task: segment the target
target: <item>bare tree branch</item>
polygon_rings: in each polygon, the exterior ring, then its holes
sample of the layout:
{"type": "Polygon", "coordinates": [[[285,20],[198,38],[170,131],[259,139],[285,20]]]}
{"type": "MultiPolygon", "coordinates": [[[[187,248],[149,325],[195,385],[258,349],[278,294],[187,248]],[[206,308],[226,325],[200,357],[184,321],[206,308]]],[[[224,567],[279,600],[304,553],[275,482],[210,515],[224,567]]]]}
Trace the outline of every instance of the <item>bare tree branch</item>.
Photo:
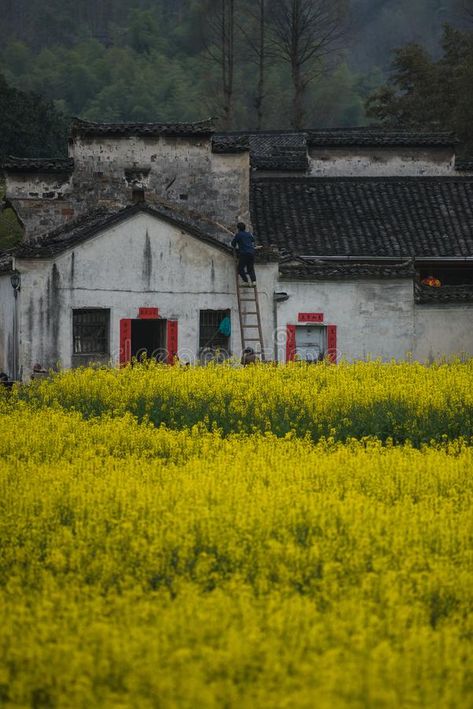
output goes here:
{"type": "Polygon", "coordinates": [[[324,72],[323,61],[338,49],[345,30],[346,4],[345,0],[274,0],[271,4],[272,23],[271,44],[277,57],[290,65],[293,88],[293,127],[300,130],[303,126],[305,114],[304,105],[307,88],[314,79],[324,72]]]}
{"type": "Polygon", "coordinates": [[[257,118],[257,129],[261,130],[263,126],[264,112],[264,103],[266,96],[266,75],[267,65],[271,54],[267,38],[268,12],[268,0],[249,0],[248,7],[245,7],[245,16],[250,17],[250,30],[241,21],[237,23],[238,28],[241,32],[254,57],[258,72],[257,79],[256,93],[254,99],[254,106],[256,110],[257,118]]]}
{"type": "Polygon", "coordinates": [[[209,4],[205,30],[204,47],[208,57],[218,68],[220,73],[222,100],[222,127],[226,130],[230,129],[233,121],[234,97],[235,51],[235,0],[213,0],[209,4]]]}

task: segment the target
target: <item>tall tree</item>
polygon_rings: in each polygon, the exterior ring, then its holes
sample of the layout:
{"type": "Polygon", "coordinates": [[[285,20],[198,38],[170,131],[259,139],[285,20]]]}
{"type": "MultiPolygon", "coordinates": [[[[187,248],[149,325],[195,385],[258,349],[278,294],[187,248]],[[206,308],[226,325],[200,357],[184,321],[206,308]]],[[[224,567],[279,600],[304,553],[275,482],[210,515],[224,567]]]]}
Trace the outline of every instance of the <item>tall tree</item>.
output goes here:
{"type": "Polygon", "coordinates": [[[473,150],[473,100],[471,89],[473,82],[473,32],[469,31],[463,32],[446,26],[444,31],[443,46],[443,54],[439,60],[435,61],[417,44],[409,45],[396,51],[389,82],[373,93],[367,100],[367,115],[388,126],[423,129],[448,130],[455,131],[463,144],[463,151],[469,153],[473,150]]]}
{"type": "Polygon", "coordinates": [[[292,124],[295,129],[303,129],[305,118],[305,99],[309,85],[326,70],[326,58],[339,48],[345,27],[346,7],[344,0],[273,0],[271,10],[273,21],[271,43],[276,55],[290,66],[293,93],[292,104],[292,124]]]}
{"type": "Polygon", "coordinates": [[[14,155],[20,157],[45,157],[64,156],[67,152],[67,136],[69,124],[68,118],[57,112],[52,103],[32,93],[26,93],[9,86],[0,73],[0,160],[9,155],[14,155]]]}
{"type": "Polygon", "coordinates": [[[215,0],[210,6],[210,10],[206,25],[207,29],[205,43],[208,56],[219,70],[222,99],[221,116],[222,129],[228,130],[232,127],[234,115],[235,60],[235,26],[236,22],[235,11],[235,0],[215,0]]]}
{"type": "Polygon", "coordinates": [[[263,128],[264,116],[264,104],[266,96],[266,75],[269,56],[268,37],[268,0],[249,0],[241,19],[238,24],[257,66],[257,75],[256,86],[254,96],[254,106],[257,118],[256,126],[259,131],[263,128]],[[251,23],[246,22],[248,17],[251,23]]]}

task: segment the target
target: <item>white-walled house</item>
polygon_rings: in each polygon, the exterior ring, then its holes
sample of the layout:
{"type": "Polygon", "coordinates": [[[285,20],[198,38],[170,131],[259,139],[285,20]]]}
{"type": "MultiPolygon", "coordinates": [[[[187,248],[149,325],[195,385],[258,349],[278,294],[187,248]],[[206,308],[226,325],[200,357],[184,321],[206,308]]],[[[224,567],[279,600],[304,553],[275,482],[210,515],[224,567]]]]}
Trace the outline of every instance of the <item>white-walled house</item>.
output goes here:
{"type": "Polygon", "coordinates": [[[327,354],[333,360],[372,357],[429,360],[473,353],[473,176],[456,168],[453,138],[449,135],[369,131],[325,131],[215,134],[210,124],[95,124],[79,121],[73,126],[68,160],[7,160],[4,167],[7,183],[6,204],[14,209],[24,228],[24,241],[12,251],[0,255],[0,370],[27,381],[36,363],[45,368],[74,367],[91,362],[121,364],[145,352],[164,361],[194,362],[217,350],[241,356],[241,346],[231,233],[238,218],[249,222],[262,249],[256,261],[265,357],[285,362],[298,356],[311,361],[327,354]],[[422,277],[432,274],[442,281],[440,289],[421,285],[422,277]],[[231,335],[218,327],[229,316],[231,335]]]}

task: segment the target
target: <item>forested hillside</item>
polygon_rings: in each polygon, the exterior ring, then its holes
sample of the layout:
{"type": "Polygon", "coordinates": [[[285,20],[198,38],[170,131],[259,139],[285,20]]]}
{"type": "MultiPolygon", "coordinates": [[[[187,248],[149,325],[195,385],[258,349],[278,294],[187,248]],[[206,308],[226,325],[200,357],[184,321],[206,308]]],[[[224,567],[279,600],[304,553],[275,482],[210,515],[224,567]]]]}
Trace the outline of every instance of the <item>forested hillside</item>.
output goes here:
{"type": "Polygon", "coordinates": [[[314,15],[302,39],[316,44],[323,31],[333,40],[312,56],[303,58],[300,76],[295,76],[286,40],[287,28],[282,11],[284,0],[98,0],[1,0],[2,20],[0,27],[0,68],[10,85],[26,91],[33,91],[50,100],[66,115],[77,115],[96,120],[189,120],[216,114],[224,128],[271,128],[293,125],[340,126],[363,124],[366,120],[364,105],[367,96],[384,81],[391,61],[391,49],[416,40],[434,54],[439,52],[442,25],[446,20],[458,26],[464,22],[459,0],[300,0],[301,7],[323,8],[325,15],[314,15]]]}

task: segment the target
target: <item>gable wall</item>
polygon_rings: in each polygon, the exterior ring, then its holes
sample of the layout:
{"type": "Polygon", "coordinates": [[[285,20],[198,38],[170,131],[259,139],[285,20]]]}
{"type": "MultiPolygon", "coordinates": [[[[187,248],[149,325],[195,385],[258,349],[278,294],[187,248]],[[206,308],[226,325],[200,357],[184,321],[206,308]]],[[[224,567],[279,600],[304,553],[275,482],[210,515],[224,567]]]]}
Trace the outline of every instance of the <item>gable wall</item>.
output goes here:
{"type": "MultiPolygon", "coordinates": [[[[179,323],[179,354],[182,359],[194,362],[199,349],[199,309],[230,309],[232,316],[231,351],[240,355],[240,344],[233,258],[230,254],[198,240],[174,226],[145,214],[139,214],[50,261],[18,261],[17,266],[22,272],[21,308],[22,334],[21,352],[26,377],[35,362],[40,362],[45,368],[70,367],[72,360],[72,308],[111,308],[111,360],[116,365],[119,360],[119,323],[121,318],[137,318],[139,307],[157,307],[163,319],[177,319],[179,323]]],[[[272,329],[272,289],[277,266],[269,265],[258,268],[260,280],[260,302],[263,316],[270,334],[272,329]]]]}

